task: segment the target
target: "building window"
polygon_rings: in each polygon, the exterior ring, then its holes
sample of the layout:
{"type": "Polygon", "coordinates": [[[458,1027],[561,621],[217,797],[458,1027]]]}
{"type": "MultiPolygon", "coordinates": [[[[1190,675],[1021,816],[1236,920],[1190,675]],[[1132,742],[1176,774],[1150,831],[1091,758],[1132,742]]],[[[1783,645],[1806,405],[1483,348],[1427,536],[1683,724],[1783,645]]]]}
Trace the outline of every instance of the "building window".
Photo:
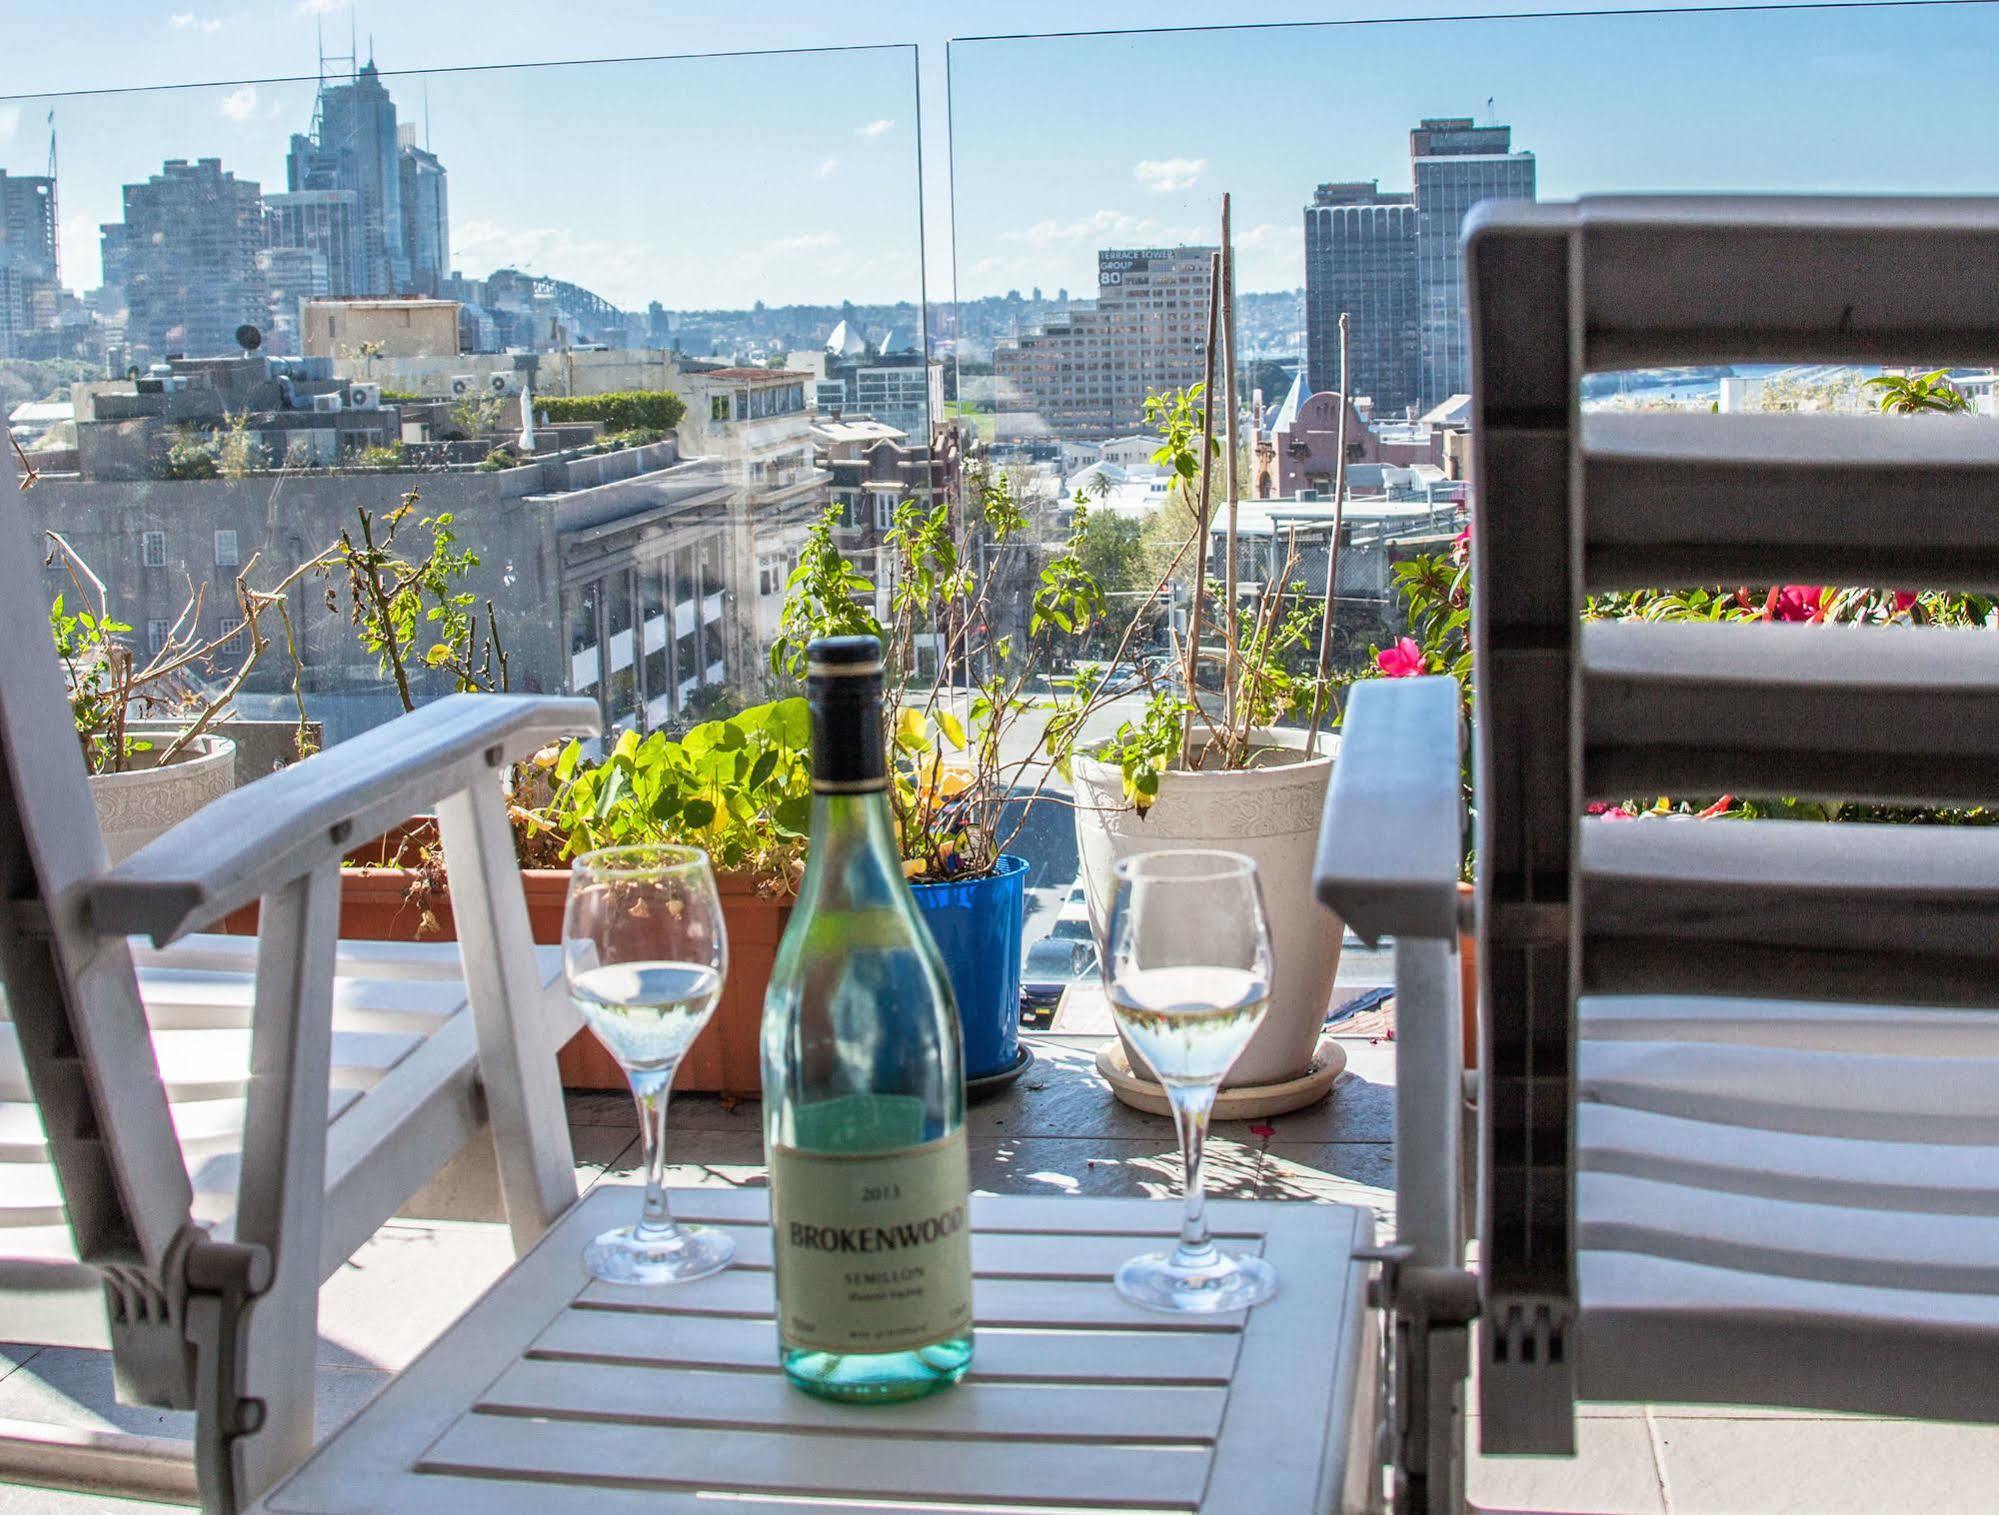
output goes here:
{"type": "Polygon", "coordinates": [[[146,568],[164,568],[166,564],[166,534],[162,531],[144,531],[141,538],[142,564],[146,568]]]}
{"type": "Polygon", "coordinates": [[[893,525],[894,498],[885,492],[876,492],[875,497],[875,524],[878,529],[887,530],[893,525]]]}
{"type": "Polygon", "coordinates": [[[244,621],[240,618],[223,618],[220,623],[220,640],[218,651],[231,654],[242,653],[245,644],[244,631],[244,621]]]}
{"type": "Polygon", "coordinates": [[[164,619],[150,619],[147,623],[147,639],[149,655],[158,656],[166,647],[170,631],[170,623],[164,619]]]}
{"type": "Polygon", "coordinates": [[[716,395],[711,398],[711,422],[728,422],[731,418],[729,397],[725,395],[716,395]]]}
{"type": "Polygon", "coordinates": [[[215,530],[214,535],[215,563],[217,567],[239,567],[238,533],[234,530],[215,530]]]}

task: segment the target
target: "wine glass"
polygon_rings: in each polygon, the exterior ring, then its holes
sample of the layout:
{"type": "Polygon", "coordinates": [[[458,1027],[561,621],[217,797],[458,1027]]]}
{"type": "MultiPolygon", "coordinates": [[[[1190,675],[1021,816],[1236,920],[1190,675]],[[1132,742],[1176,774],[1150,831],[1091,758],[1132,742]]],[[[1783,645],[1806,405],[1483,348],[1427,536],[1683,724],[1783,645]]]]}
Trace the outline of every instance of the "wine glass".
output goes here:
{"type": "Polygon", "coordinates": [[[1114,1275],[1118,1293],[1135,1304],[1162,1311],[1204,1313],[1237,1309],[1260,1303],[1275,1294],[1276,1272],[1268,1261],[1253,1255],[1232,1256],[1216,1248],[1205,1223],[1202,1160],[1209,1119],[1220,1084],[1264,1016],[1272,977],[1270,937],[1255,865],[1246,855],[1216,850],[1176,849],[1133,857],[1118,864],[1103,977],[1117,1024],[1163,1086],[1171,1105],[1185,1163],[1184,1210],[1178,1245],[1171,1252],[1132,1257],[1114,1275]]]}
{"type": "Polygon", "coordinates": [[[625,1284],[671,1283],[705,1277],[727,1266],[735,1250],[729,1234],[698,1226],[678,1226],[670,1216],[663,1185],[665,1124],[670,1085],[678,1064],[717,1006],[727,968],[726,928],[707,854],[694,847],[653,845],[611,848],[581,855],[574,862],[564,921],[564,969],[571,997],[581,1016],[625,1071],[639,1109],[645,1165],[644,1207],[636,1224],[600,1234],[584,1251],[584,1266],[596,1279],[625,1284]]]}

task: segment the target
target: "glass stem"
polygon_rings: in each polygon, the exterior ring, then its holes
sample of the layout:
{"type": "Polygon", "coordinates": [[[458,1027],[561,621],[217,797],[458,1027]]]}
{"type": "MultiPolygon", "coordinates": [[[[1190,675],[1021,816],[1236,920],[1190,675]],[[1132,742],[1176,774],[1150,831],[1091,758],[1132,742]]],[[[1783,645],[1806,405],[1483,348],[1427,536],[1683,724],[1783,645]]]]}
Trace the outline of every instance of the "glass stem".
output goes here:
{"type": "Polygon", "coordinates": [[[640,1116],[645,1178],[643,1208],[635,1233],[650,1242],[672,1237],[678,1231],[669,1211],[664,1184],[666,1115],[671,1088],[671,1071],[664,1075],[650,1074],[634,1081],[633,1092],[640,1116]]]}
{"type": "Polygon", "coordinates": [[[1183,1216],[1179,1242],[1171,1260],[1174,1268],[1201,1269],[1214,1266],[1217,1255],[1206,1224],[1203,1167],[1205,1142],[1218,1084],[1190,1086],[1168,1085],[1167,1090],[1182,1148],[1184,1168],[1183,1216]]]}

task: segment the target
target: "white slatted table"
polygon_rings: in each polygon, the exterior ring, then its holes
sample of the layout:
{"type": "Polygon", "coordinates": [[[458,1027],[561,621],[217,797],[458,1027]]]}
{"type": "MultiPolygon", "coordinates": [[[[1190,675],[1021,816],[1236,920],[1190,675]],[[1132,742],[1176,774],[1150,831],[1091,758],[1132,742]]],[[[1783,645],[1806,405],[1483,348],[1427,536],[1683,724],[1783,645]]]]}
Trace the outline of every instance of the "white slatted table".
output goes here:
{"type": "Polygon", "coordinates": [[[912,1405],[859,1407],[828,1404],[789,1388],[776,1364],[766,1190],[685,1190],[672,1195],[677,1218],[723,1224],[737,1237],[737,1263],[706,1281],[649,1290],[588,1281],[579,1260],[587,1239],[636,1215],[636,1187],[602,1184],[441,1339],[257,1509],[270,1512],[488,1512],[493,1515],[707,1514],[742,1499],[791,1511],[1031,1508],[1038,1511],[1191,1511],[1270,1515],[1359,1507],[1372,1454],[1373,1368],[1363,1269],[1351,1252],[1373,1240],[1373,1217],[1350,1206],[1238,1201],[1211,1202],[1209,1217],[1226,1247],[1260,1249],[1280,1270],[1278,1297],[1246,1313],[1185,1321],[1125,1305],[1109,1281],[1119,1261],[1174,1234],[1178,1206],[1151,1200],[974,1196],[977,1344],[970,1377],[955,1389],[912,1405]]]}

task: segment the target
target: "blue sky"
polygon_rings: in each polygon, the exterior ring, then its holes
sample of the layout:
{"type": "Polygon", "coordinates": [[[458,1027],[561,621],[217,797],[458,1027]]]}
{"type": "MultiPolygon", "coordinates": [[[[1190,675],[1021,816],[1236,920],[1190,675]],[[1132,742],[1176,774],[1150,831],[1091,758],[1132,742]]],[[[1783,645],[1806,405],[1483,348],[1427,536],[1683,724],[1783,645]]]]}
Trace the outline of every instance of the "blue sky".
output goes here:
{"type": "MultiPolygon", "coordinates": [[[[624,304],[656,297],[673,306],[914,297],[927,236],[931,296],[949,297],[955,265],[963,292],[1090,287],[1099,245],[1211,240],[1215,197],[1235,193],[1243,288],[1289,287],[1301,279],[1299,208],[1320,179],[1380,177],[1385,188],[1407,188],[1407,129],[1420,115],[1495,113],[1539,159],[1543,196],[1645,189],[1827,189],[1986,192],[1999,188],[1990,103],[1999,7],[1969,6],[1571,17],[955,43],[979,32],[1192,24],[1214,14],[1212,4],[1020,1],[982,10],[896,0],[838,5],[767,0],[754,7],[603,0],[562,10],[496,0],[349,7],[338,0],[72,0],[58,12],[35,0],[0,0],[0,92],[63,91],[214,80],[220,87],[56,101],[63,142],[65,243],[72,283],[91,280],[97,222],[117,215],[117,186],[172,156],[218,155],[234,171],[281,189],[285,138],[310,118],[311,84],[235,83],[312,72],[316,32],[343,45],[350,26],[391,72],[613,56],[881,43],[877,50],[430,75],[432,142],[450,170],[456,263],[472,274],[506,261],[575,279],[624,304]]],[[[44,103],[0,100],[0,168],[40,171],[44,103]]],[[[420,113],[425,80],[389,81],[405,113],[420,113]]],[[[1379,14],[1351,2],[1311,8],[1322,18],[1379,14]]],[[[1418,0],[1403,15],[1479,7],[1418,0]]],[[[1247,14],[1291,21],[1300,8],[1259,7],[1247,14]]]]}

